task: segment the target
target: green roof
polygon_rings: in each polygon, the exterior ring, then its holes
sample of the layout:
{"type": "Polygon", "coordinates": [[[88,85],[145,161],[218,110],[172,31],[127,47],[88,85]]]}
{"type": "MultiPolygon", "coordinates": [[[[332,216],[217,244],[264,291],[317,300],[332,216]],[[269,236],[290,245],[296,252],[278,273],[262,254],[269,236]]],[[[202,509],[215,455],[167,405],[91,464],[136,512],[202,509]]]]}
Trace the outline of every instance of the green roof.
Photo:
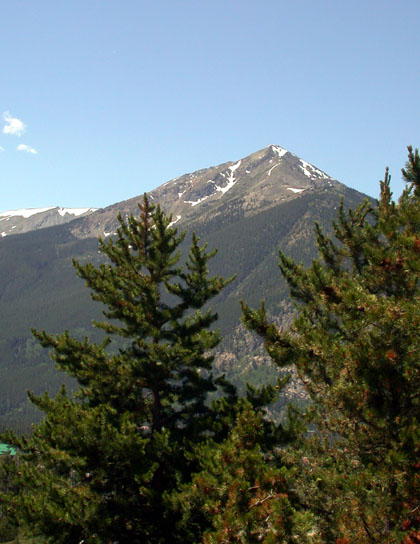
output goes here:
{"type": "Polygon", "coordinates": [[[0,455],[7,454],[5,453],[10,453],[11,455],[15,455],[16,453],[16,449],[9,445],[5,443],[0,443],[0,455]]]}

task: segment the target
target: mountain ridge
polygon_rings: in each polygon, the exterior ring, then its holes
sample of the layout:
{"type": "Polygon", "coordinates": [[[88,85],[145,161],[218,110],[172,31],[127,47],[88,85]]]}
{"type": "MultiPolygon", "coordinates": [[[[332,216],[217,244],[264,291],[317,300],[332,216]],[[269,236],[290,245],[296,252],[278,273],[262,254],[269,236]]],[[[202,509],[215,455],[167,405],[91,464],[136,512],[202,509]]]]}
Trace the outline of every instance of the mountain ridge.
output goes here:
{"type": "MultiPolygon", "coordinates": [[[[195,232],[208,247],[208,251],[218,248],[216,255],[209,263],[210,275],[227,277],[237,274],[236,278],[210,305],[219,315],[218,324],[223,340],[216,353],[215,368],[224,373],[239,387],[246,381],[257,383],[270,379],[277,372],[262,354],[258,341],[240,326],[240,298],[255,306],[267,296],[267,310],[282,323],[288,323],[292,311],[288,298],[287,286],[277,270],[278,249],[307,264],[316,256],[314,230],[315,220],[328,232],[341,200],[348,207],[356,207],[367,196],[345,186],[322,171],[279,146],[269,146],[242,159],[203,169],[170,180],[149,193],[149,197],[172,216],[172,222],[188,233],[181,250],[181,260],[186,258],[191,232],[195,232]]],[[[30,327],[58,334],[67,329],[77,337],[89,336],[97,341],[99,332],[91,326],[92,320],[101,320],[101,307],[91,301],[89,292],[72,267],[72,258],[97,265],[102,262],[98,250],[97,236],[104,238],[113,234],[118,226],[117,215],[137,214],[140,195],[73,219],[67,223],[0,238],[0,376],[0,424],[27,430],[35,416],[33,411],[28,411],[25,391],[28,387],[38,395],[46,389],[54,393],[65,378],[55,370],[47,355],[31,337],[30,327]]]]}
{"type": "MultiPolygon", "coordinates": [[[[168,181],[148,193],[150,198],[161,205],[167,213],[172,215],[174,222],[180,225],[204,215],[214,214],[218,206],[242,198],[241,208],[246,216],[278,204],[283,201],[289,201],[308,190],[322,189],[332,185],[344,187],[342,184],[318,168],[298,157],[280,146],[271,145],[236,161],[229,161],[221,164],[182,175],[168,181]]],[[[115,231],[116,225],[115,217],[118,211],[124,214],[136,213],[139,195],[101,209],[90,215],[72,223],[72,232],[79,237],[99,236],[106,237],[115,231]]]]}
{"type": "Polygon", "coordinates": [[[97,208],[68,208],[57,206],[50,206],[50,207],[9,210],[0,212],[0,237],[4,238],[7,236],[19,234],[30,231],[49,227],[66,223],[71,221],[77,217],[87,215],[97,210],[97,208]]]}
{"type": "MultiPolygon", "coordinates": [[[[242,196],[243,200],[241,207],[246,215],[253,214],[284,201],[289,201],[306,191],[325,188],[329,185],[344,186],[339,182],[317,167],[278,145],[272,144],[236,161],[230,161],[182,175],[165,182],[148,193],[151,199],[160,203],[167,213],[173,216],[173,224],[182,224],[208,211],[208,205],[212,204],[211,214],[219,205],[242,196]]],[[[135,196],[101,208],[66,208],[57,206],[34,209],[14,210],[0,213],[0,236],[15,234],[65,223],[72,223],[71,230],[77,237],[106,237],[112,234],[117,226],[116,217],[118,212],[125,214],[136,213],[140,196],[135,196]]]]}

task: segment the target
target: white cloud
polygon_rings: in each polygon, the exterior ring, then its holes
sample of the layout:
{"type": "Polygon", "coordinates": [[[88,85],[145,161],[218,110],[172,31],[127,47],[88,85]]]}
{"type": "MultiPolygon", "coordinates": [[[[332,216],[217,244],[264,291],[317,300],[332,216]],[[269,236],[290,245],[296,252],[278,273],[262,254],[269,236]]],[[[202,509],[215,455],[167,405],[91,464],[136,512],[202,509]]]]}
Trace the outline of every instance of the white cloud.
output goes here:
{"type": "Polygon", "coordinates": [[[16,149],[19,151],[21,151],[37,155],[39,153],[33,148],[25,144],[19,144],[16,149]]]}
{"type": "Polygon", "coordinates": [[[3,118],[6,124],[3,128],[3,134],[9,134],[13,135],[20,136],[24,133],[26,129],[26,125],[19,119],[12,117],[7,111],[3,113],[3,118]]]}
{"type": "Polygon", "coordinates": [[[0,152],[4,152],[6,150],[4,148],[0,146],[0,152]]]}

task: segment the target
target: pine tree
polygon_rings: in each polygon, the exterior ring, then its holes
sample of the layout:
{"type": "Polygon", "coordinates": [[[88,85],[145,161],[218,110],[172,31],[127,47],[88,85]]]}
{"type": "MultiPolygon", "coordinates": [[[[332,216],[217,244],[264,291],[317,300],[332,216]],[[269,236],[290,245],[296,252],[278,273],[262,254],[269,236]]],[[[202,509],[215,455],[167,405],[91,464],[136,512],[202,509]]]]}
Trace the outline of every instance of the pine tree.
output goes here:
{"type": "MultiPolygon", "coordinates": [[[[99,240],[99,248],[108,261],[98,266],[73,262],[78,273],[92,291],[92,298],[103,303],[105,320],[94,324],[107,334],[102,344],[72,338],[67,332],[56,336],[33,331],[43,346],[52,349],[52,357],[59,369],[74,377],[80,386],[75,396],[69,395],[63,387],[55,398],[30,396],[33,403],[44,412],[45,418],[26,439],[9,434],[4,438],[19,449],[17,462],[8,467],[8,478],[12,477],[17,493],[3,495],[3,511],[15,516],[35,533],[56,543],[165,543],[187,542],[176,531],[176,518],[164,497],[189,479],[198,462],[190,452],[207,436],[224,437],[226,414],[217,415],[208,402],[208,394],[216,390],[217,383],[212,374],[212,350],[219,341],[218,332],[212,328],[217,316],[209,310],[201,311],[204,305],[222,290],[229,280],[208,277],[207,263],[214,253],[207,253],[194,234],[188,260],[185,266],[179,266],[179,248],[184,236],[171,226],[171,220],[159,207],[155,207],[145,196],[138,219],[132,215],[125,220],[120,216],[116,239],[99,240]]],[[[236,392],[220,379],[233,398],[236,392]]]]}
{"type": "Polygon", "coordinates": [[[316,226],[317,242],[320,256],[308,269],[280,253],[280,270],[288,282],[297,313],[291,330],[283,331],[270,322],[263,305],[256,311],[243,304],[244,322],[264,339],[268,353],[279,366],[293,365],[304,384],[310,401],[307,417],[317,431],[306,443],[305,463],[296,484],[302,505],[318,516],[315,537],[316,542],[418,542],[420,537],[420,349],[419,345],[420,323],[420,155],[410,147],[408,161],[402,172],[407,185],[397,204],[392,199],[388,169],[381,184],[380,197],[375,206],[368,200],[355,210],[346,212],[340,207],[337,223],[333,223],[334,241],[316,226]]]}
{"type": "Polygon", "coordinates": [[[185,531],[194,523],[204,529],[202,543],[207,544],[254,543],[272,544],[280,542],[289,543],[301,543],[310,542],[308,535],[312,527],[313,517],[310,512],[303,512],[293,489],[296,475],[296,466],[287,459],[286,451],[301,430],[292,416],[286,423],[277,427],[277,433],[274,449],[272,440],[266,440],[270,434],[267,428],[275,426],[266,419],[261,411],[255,411],[248,400],[241,399],[236,405],[236,416],[235,423],[226,439],[219,444],[209,439],[197,446],[196,454],[200,462],[201,470],[194,475],[191,483],[184,485],[174,497],[179,509],[183,512],[182,526],[185,531]]]}

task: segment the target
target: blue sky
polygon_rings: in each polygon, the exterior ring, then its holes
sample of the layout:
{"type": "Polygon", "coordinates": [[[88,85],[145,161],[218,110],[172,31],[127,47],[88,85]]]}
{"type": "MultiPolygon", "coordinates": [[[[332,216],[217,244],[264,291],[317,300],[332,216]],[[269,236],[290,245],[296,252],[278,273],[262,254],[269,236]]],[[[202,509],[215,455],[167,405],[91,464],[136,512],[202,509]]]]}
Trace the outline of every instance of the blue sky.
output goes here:
{"type": "Polygon", "coordinates": [[[2,4],[0,115],[1,125],[0,139],[1,193],[0,210],[58,205],[70,207],[105,206],[143,193],[181,174],[243,157],[270,144],[279,144],[348,185],[376,197],[379,181],[387,164],[391,170],[394,195],[399,195],[403,187],[400,170],[406,159],[406,145],[420,146],[419,90],[420,86],[420,1],[414,0],[315,1],[311,0],[206,1],[78,0],[5,0],[2,4]]]}

